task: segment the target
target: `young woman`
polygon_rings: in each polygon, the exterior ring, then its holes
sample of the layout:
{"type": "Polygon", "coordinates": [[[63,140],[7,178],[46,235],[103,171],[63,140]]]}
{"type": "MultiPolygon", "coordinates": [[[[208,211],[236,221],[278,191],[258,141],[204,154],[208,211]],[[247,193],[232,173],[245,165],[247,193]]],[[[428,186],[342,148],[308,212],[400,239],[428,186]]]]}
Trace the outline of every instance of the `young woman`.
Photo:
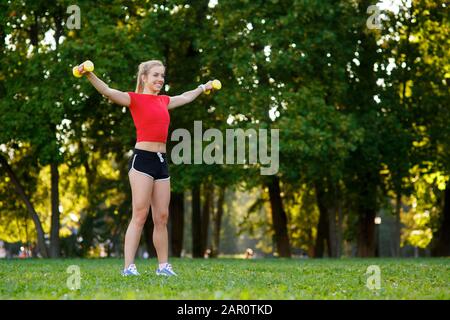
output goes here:
{"type": "Polygon", "coordinates": [[[140,241],[141,234],[151,205],[154,225],[153,240],[156,249],[159,265],[156,271],[156,275],[172,276],[176,275],[168,261],[168,239],[167,224],[169,211],[170,193],[170,179],[167,162],[166,151],[166,143],[170,119],[168,110],[190,103],[204,91],[212,89],[212,81],[202,84],[198,88],[173,97],[158,94],[164,86],[165,68],[161,61],[152,60],[140,63],[137,77],[136,92],[123,92],[110,88],[92,72],[86,72],[86,76],[97,91],[115,103],[129,108],[136,128],[137,138],[133,154],[129,162],[129,177],[132,193],[132,218],[127,230],[125,238],[125,263],[122,275],[139,275],[134,262],[135,255],[140,241]]]}

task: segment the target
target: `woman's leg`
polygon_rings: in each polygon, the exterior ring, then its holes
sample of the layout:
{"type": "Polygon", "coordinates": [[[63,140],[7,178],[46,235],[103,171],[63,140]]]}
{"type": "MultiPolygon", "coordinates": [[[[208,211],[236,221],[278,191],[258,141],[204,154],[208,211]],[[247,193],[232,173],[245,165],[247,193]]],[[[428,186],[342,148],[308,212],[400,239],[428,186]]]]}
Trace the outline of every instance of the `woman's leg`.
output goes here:
{"type": "Polygon", "coordinates": [[[162,180],[160,181],[155,181],[154,184],[153,189],[151,207],[152,205],[152,216],[154,223],[153,240],[154,244],[157,254],[158,260],[160,264],[168,262],[168,236],[167,225],[169,213],[170,193],[170,180],[162,180]]]}
{"type": "Polygon", "coordinates": [[[132,193],[132,218],[128,227],[125,238],[125,269],[134,262],[136,251],[139,245],[140,240],[143,227],[147,218],[149,209],[151,204],[151,197],[153,185],[154,184],[153,179],[135,171],[134,169],[129,172],[129,177],[132,193]]]}

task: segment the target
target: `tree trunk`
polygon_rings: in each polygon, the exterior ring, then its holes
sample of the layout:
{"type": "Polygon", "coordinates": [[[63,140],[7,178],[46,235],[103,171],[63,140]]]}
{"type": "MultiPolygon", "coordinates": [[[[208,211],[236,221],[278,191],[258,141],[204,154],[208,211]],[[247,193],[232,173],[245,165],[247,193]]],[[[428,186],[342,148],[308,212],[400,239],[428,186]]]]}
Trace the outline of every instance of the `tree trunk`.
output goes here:
{"type": "Polygon", "coordinates": [[[202,247],[201,226],[201,213],[200,194],[200,190],[199,186],[194,186],[192,190],[192,254],[194,258],[199,258],[203,257],[202,247]]]}
{"type": "Polygon", "coordinates": [[[314,258],[320,258],[324,257],[325,249],[325,242],[327,243],[328,251],[329,253],[328,220],[328,216],[324,205],[321,200],[318,199],[319,215],[319,220],[317,228],[317,233],[314,251],[314,258]]]}
{"type": "Polygon", "coordinates": [[[375,225],[374,221],[376,216],[376,211],[372,209],[367,208],[360,212],[358,224],[358,234],[357,249],[357,253],[359,257],[374,257],[376,252],[376,242],[375,225]]]}
{"type": "Polygon", "coordinates": [[[183,241],[184,219],[184,192],[172,192],[170,206],[169,205],[171,224],[171,237],[172,255],[175,257],[181,257],[181,253],[183,248],[183,241]]]}
{"type": "Polygon", "coordinates": [[[400,257],[400,253],[401,225],[401,219],[400,221],[401,215],[401,194],[397,192],[396,201],[395,220],[394,225],[393,244],[394,248],[393,249],[393,256],[396,257],[400,257]]]}
{"type": "Polygon", "coordinates": [[[148,255],[149,253],[149,258],[152,258],[157,257],[156,249],[155,249],[153,241],[153,235],[154,225],[152,215],[152,209],[150,205],[149,210],[148,217],[144,225],[144,237],[147,249],[148,255]]]}
{"type": "MultiPolygon", "coordinates": [[[[380,165],[378,160],[379,152],[370,145],[365,144],[356,150],[351,165],[353,173],[357,178],[355,186],[355,192],[358,196],[355,207],[358,214],[357,249],[357,255],[361,257],[370,257],[375,255],[375,225],[374,221],[378,205],[378,201],[376,195],[377,188],[380,184],[378,170],[380,165]]],[[[377,93],[376,75],[373,71],[373,66],[378,58],[377,52],[378,46],[376,42],[377,40],[374,32],[367,32],[366,22],[360,19],[359,31],[357,37],[361,42],[359,52],[359,57],[360,65],[355,68],[355,77],[365,80],[352,83],[352,95],[355,99],[354,102],[356,107],[355,114],[362,123],[369,121],[373,122],[368,113],[374,106],[373,95],[377,93]]],[[[377,130],[377,124],[367,128],[367,137],[368,141],[378,141],[379,137],[377,130]]],[[[358,10],[364,13],[372,2],[368,0],[357,2],[358,10]]]]}
{"type": "MultiPolygon", "coordinates": [[[[327,207],[328,221],[329,243],[330,253],[330,257],[337,258],[339,253],[338,251],[339,243],[338,245],[337,229],[337,225],[336,206],[334,205],[335,199],[330,199],[329,205],[327,207]]],[[[330,196],[331,197],[332,196],[331,192],[333,191],[329,190],[330,196]]]]}
{"type": "MultiPolygon", "coordinates": [[[[326,228],[321,232],[327,232],[326,236],[328,248],[328,257],[339,257],[340,254],[339,251],[340,244],[338,240],[337,210],[336,199],[337,195],[336,193],[336,189],[333,185],[333,188],[327,187],[321,182],[317,182],[315,188],[316,186],[316,192],[317,200],[321,216],[325,216],[326,225],[319,227],[326,228]]],[[[323,256],[323,249],[322,254],[323,256]]]]}
{"type": "Polygon", "coordinates": [[[274,236],[277,248],[278,255],[281,257],[291,257],[290,243],[287,231],[287,217],[283,207],[282,201],[280,193],[279,178],[273,175],[268,182],[269,194],[271,206],[272,216],[272,220],[274,231],[274,236]]]}
{"type": "Polygon", "coordinates": [[[211,211],[211,207],[213,195],[213,185],[208,183],[207,182],[204,186],[203,190],[204,196],[204,200],[202,212],[201,225],[201,233],[202,253],[204,254],[208,248],[208,236],[210,217],[211,211]]]}
{"type": "Polygon", "coordinates": [[[56,258],[60,257],[60,239],[59,235],[60,225],[59,196],[59,189],[58,185],[59,181],[58,163],[51,163],[51,208],[52,212],[51,219],[50,247],[50,255],[52,258],[56,258]]]}
{"type": "Polygon", "coordinates": [[[444,192],[444,206],[439,228],[435,235],[435,239],[434,245],[431,252],[433,256],[450,256],[450,181],[446,183],[446,188],[444,192]]]}
{"type": "Polygon", "coordinates": [[[337,225],[337,233],[336,231],[337,239],[337,257],[341,257],[343,248],[342,249],[343,241],[343,229],[342,231],[343,225],[343,215],[342,204],[341,193],[339,187],[339,185],[336,185],[335,192],[335,202],[336,200],[338,218],[337,225]]]}
{"type": "Polygon", "coordinates": [[[319,219],[317,229],[317,234],[315,248],[315,257],[320,258],[324,257],[325,251],[325,240],[327,243],[327,251],[329,254],[329,247],[328,243],[329,243],[328,222],[328,216],[327,212],[326,205],[322,196],[322,192],[318,190],[320,189],[316,183],[315,190],[319,212],[319,219]]]}
{"type": "Polygon", "coordinates": [[[32,219],[36,229],[37,237],[37,244],[40,255],[44,258],[48,258],[48,253],[47,248],[45,242],[45,236],[41,222],[38,215],[35,210],[29,198],[26,194],[24,189],[20,183],[17,177],[10,166],[5,158],[0,154],[0,167],[4,167],[12,182],[18,195],[22,198],[32,219]]]}
{"type": "Polygon", "coordinates": [[[211,256],[214,257],[218,257],[220,248],[220,242],[221,222],[222,218],[224,210],[223,210],[225,194],[225,187],[220,187],[219,189],[219,193],[217,203],[217,212],[215,216],[214,223],[213,247],[211,256]]]}

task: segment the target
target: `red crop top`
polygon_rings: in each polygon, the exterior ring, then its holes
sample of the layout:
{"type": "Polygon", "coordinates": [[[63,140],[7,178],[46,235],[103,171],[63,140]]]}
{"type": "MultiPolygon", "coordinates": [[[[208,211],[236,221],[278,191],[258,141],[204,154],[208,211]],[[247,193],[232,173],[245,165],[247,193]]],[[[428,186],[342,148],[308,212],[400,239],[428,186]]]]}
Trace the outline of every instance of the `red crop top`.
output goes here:
{"type": "Polygon", "coordinates": [[[136,129],[137,142],[144,141],[150,141],[166,143],[170,121],[169,111],[167,107],[170,101],[170,97],[166,95],[160,95],[140,94],[132,92],[128,92],[130,99],[130,106],[129,106],[136,129]]]}

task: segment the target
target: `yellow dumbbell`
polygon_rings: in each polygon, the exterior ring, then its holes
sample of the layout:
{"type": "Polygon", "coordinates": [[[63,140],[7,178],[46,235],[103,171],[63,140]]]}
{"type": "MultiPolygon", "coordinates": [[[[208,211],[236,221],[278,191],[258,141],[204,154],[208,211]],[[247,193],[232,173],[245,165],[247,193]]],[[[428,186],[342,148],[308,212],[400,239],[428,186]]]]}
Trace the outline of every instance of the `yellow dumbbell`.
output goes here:
{"type": "Polygon", "coordinates": [[[82,77],[85,72],[92,72],[94,69],[94,65],[92,61],[88,60],[79,65],[74,67],[73,68],[73,75],[78,78],[82,77]]]}
{"type": "MultiPolygon", "coordinates": [[[[213,90],[220,90],[222,86],[221,82],[220,81],[216,79],[217,80],[213,80],[212,83],[213,90]]],[[[211,90],[207,90],[206,89],[205,94],[209,95],[211,92],[211,90]]]]}

